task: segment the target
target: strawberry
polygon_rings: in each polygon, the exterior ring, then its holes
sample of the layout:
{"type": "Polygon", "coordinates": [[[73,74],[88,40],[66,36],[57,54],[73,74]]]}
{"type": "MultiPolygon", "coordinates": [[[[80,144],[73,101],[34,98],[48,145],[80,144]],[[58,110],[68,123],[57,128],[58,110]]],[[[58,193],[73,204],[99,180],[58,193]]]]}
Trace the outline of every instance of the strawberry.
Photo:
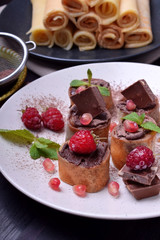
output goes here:
{"type": "Polygon", "coordinates": [[[83,154],[90,154],[90,153],[95,151],[96,149],[96,143],[93,136],[89,130],[81,130],[77,132],[71,137],[71,138],[69,142],[69,146],[70,150],[76,153],[83,154]]]}

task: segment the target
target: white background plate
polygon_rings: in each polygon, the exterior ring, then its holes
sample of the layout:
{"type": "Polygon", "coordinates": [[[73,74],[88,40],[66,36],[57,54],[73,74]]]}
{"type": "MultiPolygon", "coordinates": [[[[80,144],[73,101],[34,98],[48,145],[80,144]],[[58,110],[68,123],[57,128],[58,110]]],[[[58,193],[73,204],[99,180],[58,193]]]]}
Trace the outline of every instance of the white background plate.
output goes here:
{"type": "MultiPolygon", "coordinates": [[[[160,195],[139,201],[135,200],[125,187],[122,181],[117,175],[115,168],[111,167],[110,180],[118,181],[120,185],[120,197],[116,199],[109,195],[106,186],[101,192],[87,194],[86,198],[80,198],[73,193],[71,186],[61,182],[61,191],[57,192],[51,189],[48,185],[50,177],[58,177],[58,170],[57,161],[55,161],[56,167],[56,172],[52,175],[46,172],[42,167],[43,158],[36,160],[31,159],[29,155],[28,147],[24,146],[19,146],[7,141],[0,137],[1,167],[1,172],[11,184],[28,196],[37,201],[52,208],[77,215],[105,219],[139,219],[160,216],[160,195]]],[[[126,87],[132,83],[142,78],[146,80],[154,93],[160,96],[160,68],[152,65],[131,63],[97,63],[95,64],[89,64],[73,67],[52,73],[33,82],[16,92],[3,106],[0,111],[1,120],[0,121],[0,128],[7,129],[23,129],[24,127],[21,121],[21,110],[28,106],[36,106],[40,112],[51,105],[59,108],[63,114],[66,123],[67,115],[70,102],[68,96],[68,91],[69,83],[74,79],[82,79],[87,77],[87,69],[90,68],[94,78],[101,78],[110,82],[112,88],[117,89],[126,87]]],[[[65,130],[61,133],[54,133],[48,130],[42,129],[37,135],[45,137],[62,144],[65,139],[65,130]]]]}

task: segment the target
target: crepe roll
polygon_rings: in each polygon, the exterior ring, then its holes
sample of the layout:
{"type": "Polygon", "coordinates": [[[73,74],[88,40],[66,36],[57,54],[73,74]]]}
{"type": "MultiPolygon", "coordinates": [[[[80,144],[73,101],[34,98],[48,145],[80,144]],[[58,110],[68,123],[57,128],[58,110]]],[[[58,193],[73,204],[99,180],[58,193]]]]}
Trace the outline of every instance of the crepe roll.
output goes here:
{"type": "Polygon", "coordinates": [[[68,24],[67,27],[64,28],[59,30],[55,31],[54,35],[55,43],[56,45],[66,50],[70,50],[72,48],[73,44],[73,26],[70,24],[68,24]]]}
{"type": "Polygon", "coordinates": [[[96,4],[95,9],[96,14],[101,17],[102,24],[104,25],[108,25],[117,20],[119,12],[119,8],[120,0],[102,0],[97,3],[99,4],[96,4]]]}
{"type": "Polygon", "coordinates": [[[125,43],[126,41],[125,47],[128,48],[136,48],[145,46],[151,43],[153,39],[153,36],[151,26],[150,9],[150,5],[149,0],[137,0],[139,10],[140,22],[140,26],[136,29],[125,34],[125,43]]]}
{"type": "Polygon", "coordinates": [[[97,30],[99,26],[100,22],[101,21],[99,16],[93,11],[90,11],[90,12],[81,16],[77,19],[76,27],[81,30],[84,30],[92,32],[97,30]]]}
{"type": "Polygon", "coordinates": [[[78,30],[74,33],[73,38],[73,40],[74,44],[78,46],[80,51],[90,50],[95,48],[97,43],[96,41],[96,37],[95,37],[94,33],[93,33],[86,31],[82,30],[78,30]]]}
{"type": "Polygon", "coordinates": [[[32,6],[32,21],[30,30],[26,33],[29,34],[30,32],[30,40],[34,41],[38,46],[48,46],[52,47],[54,43],[53,33],[45,28],[43,24],[43,13],[44,15],[45,4],[46,0],[41,0],[37,1],[35,0],[31,0],[32,6]]]}
{"type": "Polygon", "coordinates": [[[85,0],[62,0],[62,4],[64,8],[69,15],[73,17],[77,17],[82,15],[88,12],[89,10],[89,8],[85,0]]]}
{"type": "MultiPolygon", "coordinates": [[[[119,16],[117,20],[117,24],[123,29],[123,32],[127,32],[135,29],[139,26],[140,22],[139,17],[139,13],[138,9],[137,2],[136,0],[121,0],[120,5],[119,16]]],[[[146,0],[142,1],[145,2],[145,1],[146,0]]]]}
{"type": "Polygon", "coordinates": [[[113,24],[103,27],[101,26],[100,30],[97,34],[97,40],[100,47],[108,49],[118,49],[122,47],[123,47],[124,43],[124,34],[122,32],[121,28],[119,27],[115,24],[113,24]]]}
{"type": "MultiPolygon", "coordinates": [[[[53,31],[55,31],[63,28],[67,26],[69,19],[68,21],[68,17],[65,11],[61,2],[61,0],[46,0],[46,4],[44,13],[44,17],[43,22],[45,27],[50,30],[53,31]]],[[[40,2],[38,1],[37,1],[38,3],[40,2]]]]}
{"type": "Polygon", "coordinates": [[[102,0],[86,0],[87,3],[89,7],[93,7],[101,1],[102,0]]]}

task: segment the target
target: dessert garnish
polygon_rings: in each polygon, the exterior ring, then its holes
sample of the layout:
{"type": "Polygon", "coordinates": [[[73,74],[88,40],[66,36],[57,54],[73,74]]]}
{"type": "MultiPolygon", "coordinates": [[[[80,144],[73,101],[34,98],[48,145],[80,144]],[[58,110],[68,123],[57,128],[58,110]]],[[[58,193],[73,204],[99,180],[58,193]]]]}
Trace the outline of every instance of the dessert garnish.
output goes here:
{"type": "Polygon", "coordinates": [[[57,108],[49,107],[46,111],[42,113],[42,119],[44,127],[48,128],[49,129],[54,131],[58,131],[62,130],[64,126],[64,122],[63,117],[61,113],[57,108]]]}
{"type": "Polygon", "coordinates": [[[29,130],[25,129],[21,130],[22,129],[14,130],[0,129],[0,135],[1,135],[6,139],[13,142],[14,143],[26,145],[31,145],[30,150],[30,154],[31,158],[36,159],[40,158],[42,156],[48,158],[54,159],[58,159],[57,152],[59,149],[60,145],[48,139],[41,137],[37,137],[32,134],[29,130]]]}
{"type": "Polygon", "coordinates": [[[143,79],[141,80],[140,80],[131,85],[120,93],[128,100],[132,100],[138,109],[139,108],[144,108],[142,109],[154,107],[156,104],[156,100],[155,96],[145,80],[143,79]]]}
{"type": "Polygon", "coordinates": [[[70,150],[76,153],[81,154],[90,154],[90,153],[95,151],[96,149],[96,144],[95,140],[93,136],[89,130],[80,130],[73,135],[69,141],[69,146],[70,150]]]}
{"type": "Polygon", "coordinates": [[[55,170],[55,166],[51,159],[50,158],[46,158],[43,162],[43,166],[45,170],[49,173],[53,173],[55,170]]]}
{"type": "Polygon", "coordinates": [[[92,115],[89,113],[85,113],[81,116],[80,121],[80,123],[83,125],[89,125],[90,123],[93,119],[92,115]]]}
{"type": "Polygon", "coordinates": [[[136,123],[141,127],[147,130],[155,131],[156,132],[160,133],[160,128],[154,123],[150,121],[145,121],[145,115],[146,117],[145,113],[144,113],[140,115],[139,115],[135,112],[133,112],[123,117],[122,119],[128,120],[136,123]]]}
{"type": "Polygon", "coordinates": [[[73,188],[73,192],[80,197],[85,197],[86,195],[86,189],[87,189],[86,185],[80,184],[76,185],[74,185],[73,188]]]}
{"type": "Polygon", "coordinates": [[[95,86],[98,87],[99,90],[102,96],[110,96],[110,90],[109,92],[108,88],[97,85],[92,85],[91,82],[92,77],[92,73],[90,69],[88,69],[87,72],[88,78],[88,82],[87,82],[80,80],[72,80],[70,84],[71,87],[75,87],[77,88],[81,87],[80,88],[77,92],[83,91],[84,90],[83,86],[86,86],[86,88],[91,86],[95,86]]]}
{"type": "Polygon", "coordinates": [[[60,182],[59,178],[54,177],[56,178],[51,178],[48,184],[49,184],[49,185],[53,190],[60,191],[60,188],[59,187],[61,182],[60,182]]]}
{"type": "Polygon", "coordinates": [[[126,106],[127,110],[132,111],[136,109],[136,107],[135,103],[131,100],[130,99],[126,101],[126,106]]]}
{"type": "Polygon", "coordinates": [[[36,130],[40,129],[42,125],[41,124],[42,120],[41,116],[36,108],[32,107],[26,107],[26,109],[24,110],[22,110],[22,118],[21,116],[22,121],[27,128],[32,130],[36,130]]]}
{"type": "Polygon", "coordinates": [[[119,197],[119,184],[117,182],[113,181],[112,180],[109,184],[108,182],[107,188],[108,186],[108,192],[113,196],[116,198],[119,197]]]}
{"type": "Polygon", "coordinates": [[[102,96],[99,91],[97,87],[92,86],[88,88],[87,88],[83,91],[80,92],[80,93],[72,95],[71,98],[71,99],[73,102],[77,107],[79,113],[81,114],[85,113],[89,113],[93,116],[91,117],[95,117],[101,113],[105,111],[106,107],[105,103],[102,96]]]}

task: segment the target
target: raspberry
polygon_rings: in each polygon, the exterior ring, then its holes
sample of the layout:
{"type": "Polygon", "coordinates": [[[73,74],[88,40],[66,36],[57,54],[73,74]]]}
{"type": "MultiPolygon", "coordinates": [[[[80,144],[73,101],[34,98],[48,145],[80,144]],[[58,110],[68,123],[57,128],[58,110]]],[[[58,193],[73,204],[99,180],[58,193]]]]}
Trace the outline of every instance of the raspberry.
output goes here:
{"type": "Polygon", "coordinates": [[[27,128],[33,130],[37,130],[41,128],[41,120],[42,120],[40,115],[37,109],[33,107],[27,107],[26,110],[23,111],[22,118],[21,116],[22,121],[27,128]]]}
{"type": "Polygon", "coordinates": [[[45,127],[51,130],[55,131],[59,131],[63,129],[64,125],[63,117],[61,113],[57,108],[49,107],[46,111],[42,113],[42,119],[44,126],[45,127]]]}
{"type": "Polygon", "coordinates": [[[142,170],[151,167],[153,163],[155,160],[152,150],[144,146],[138,146],[129,153],[127,157],[126,164],[129,167],[134,170],[142,170]]]}
{"type": "Polygon", "coordinates": [[[69,142],[69,147],[71,151],[81,154],[88,154],[96,150],[96,144],[94,139],[92,135],[89,130],[81,130],[77,132],[71,137],[71,138],[69,142]]]}

